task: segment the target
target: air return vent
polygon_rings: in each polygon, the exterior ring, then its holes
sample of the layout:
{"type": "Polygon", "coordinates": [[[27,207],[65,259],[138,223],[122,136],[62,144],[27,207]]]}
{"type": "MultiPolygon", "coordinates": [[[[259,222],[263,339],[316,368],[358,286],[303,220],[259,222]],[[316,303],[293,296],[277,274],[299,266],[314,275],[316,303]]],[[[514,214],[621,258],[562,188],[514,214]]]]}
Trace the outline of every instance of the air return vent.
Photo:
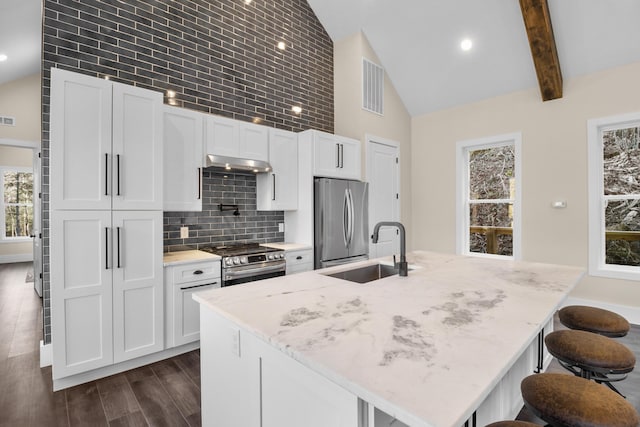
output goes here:
{"type": "Polygon", "coordinates": [[[15,117],[4,116],[0,116],[0,125],[9,126],[15,126],[16,122],[15,117]]]}
{"type": "Polygon", "coordinates": [[[362,90],[363,98],[362,108],[365,110],[382,115],[383,114],[384,86],[384,71],[382,67],[364,58],[363,59],[363,92],[362,90]]]}

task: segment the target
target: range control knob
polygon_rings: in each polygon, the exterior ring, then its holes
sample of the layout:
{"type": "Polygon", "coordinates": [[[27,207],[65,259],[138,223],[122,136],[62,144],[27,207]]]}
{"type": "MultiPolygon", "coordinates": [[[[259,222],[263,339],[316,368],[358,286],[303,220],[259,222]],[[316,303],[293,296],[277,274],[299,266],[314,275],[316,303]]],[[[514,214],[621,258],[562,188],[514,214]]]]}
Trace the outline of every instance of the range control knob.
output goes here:
{"type": "Polygon", "coordinates": [[[240,260],[239,257],[234,257],[233,260],[233,264],[236,265],[240,264],[240,260]]]}
{"type": "Polygon", "coordinates": [[[273,254],[269,254],[268,257],[269,260],[273,260],[274,259],[274,255],[273,254]]]}
{"type": "Polygon", "coordinates": [[[232,258],[226,258],[225,263],[227,265],[232,265],[233,263],[233,262],[232,258]]]}
{"type": "Polygon", "coordinates": [[[244,256],[240,258],[240,263],[243,264],[247,264],[248,262],[248,257],[244,256]]]}

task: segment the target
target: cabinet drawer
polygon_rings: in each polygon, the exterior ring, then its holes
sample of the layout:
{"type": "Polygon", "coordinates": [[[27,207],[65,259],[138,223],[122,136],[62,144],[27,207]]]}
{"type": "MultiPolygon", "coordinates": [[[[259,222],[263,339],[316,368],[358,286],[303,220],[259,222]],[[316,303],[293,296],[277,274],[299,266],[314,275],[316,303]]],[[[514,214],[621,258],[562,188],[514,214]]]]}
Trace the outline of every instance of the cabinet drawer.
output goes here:
{"type": "Polygon", "coordinates": [[[286,252],[285,256],[287,265],[294,266],[300,264],[313,263],[313,250],[301,250],[297,251],[286,252]]]}
{"type": "Polygon", "coordinates": [[[187,282],[205,280],[219,278],[221,274],[220,267],[220,261],[209,261],[205,262],[191,263],[190,264],[173,267],[173,283],[178,284],[187,282]]]}

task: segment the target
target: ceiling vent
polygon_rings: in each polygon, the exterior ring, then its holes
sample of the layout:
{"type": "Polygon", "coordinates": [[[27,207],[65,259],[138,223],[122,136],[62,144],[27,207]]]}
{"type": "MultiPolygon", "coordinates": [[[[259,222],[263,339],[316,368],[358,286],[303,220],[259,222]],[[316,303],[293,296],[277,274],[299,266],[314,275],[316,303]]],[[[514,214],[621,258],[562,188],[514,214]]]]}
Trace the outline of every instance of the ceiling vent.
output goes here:
{"type": "Polygon", "coordinates": [[[365,110],[382,115],[383,115],[384,93],[384,71],[382,67],[364,58],[363,59],[363,73],[362,108],[365,110]]]}
{"type": "Polygon", "coordinates": [[[9,126],[15,126],[16,121],[15,118],[16,117],[0,116],[0,125],[9,126]]]}

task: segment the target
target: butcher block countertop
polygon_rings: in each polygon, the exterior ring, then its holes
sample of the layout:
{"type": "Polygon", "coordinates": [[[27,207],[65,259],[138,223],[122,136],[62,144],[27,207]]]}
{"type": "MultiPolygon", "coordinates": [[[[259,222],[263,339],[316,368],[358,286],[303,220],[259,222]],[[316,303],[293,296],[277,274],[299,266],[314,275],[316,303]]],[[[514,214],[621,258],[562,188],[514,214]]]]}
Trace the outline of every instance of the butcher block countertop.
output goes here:
{"type": "Polygon", "coordinates": [[[194,297],[203,307],[217,312],[274,347],[377,407],[420,425],[446,426],[461,425],[490,392],[545,325],[583,275],[582,268],[416,251],[407,255],[411,270],[408,277],[392,276],[361,285],[325,275],[391,259],[371,260],[262,281],[259,286],[248,284],[199,293],[194,297]]]}

